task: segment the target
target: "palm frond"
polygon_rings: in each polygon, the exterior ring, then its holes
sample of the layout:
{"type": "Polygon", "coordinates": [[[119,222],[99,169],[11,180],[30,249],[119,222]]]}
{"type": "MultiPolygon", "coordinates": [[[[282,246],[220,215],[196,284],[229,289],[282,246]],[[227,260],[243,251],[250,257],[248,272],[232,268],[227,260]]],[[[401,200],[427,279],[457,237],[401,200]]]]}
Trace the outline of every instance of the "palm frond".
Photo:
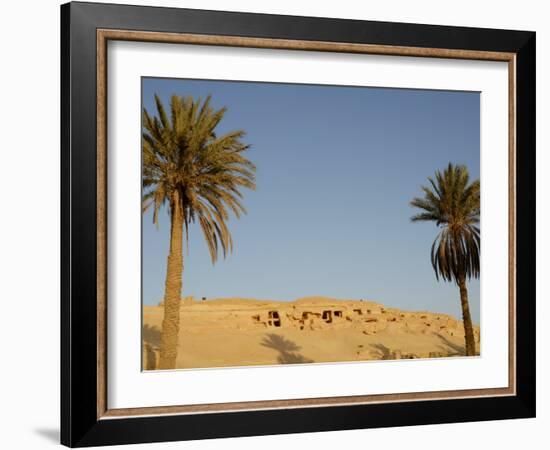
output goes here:
{"type": "Polygon", "coordinates": [[[480,270],[480,230],[478,225],[480,216],[480,183],[478,179],[469,184],[470,176],[466,166],[449,164],[443,172],[436,171],[434,178],[428,178],[430,186],[421,186],[424,196],[415,198],[409,204],[423,211],[412,216],[410,221],[434,221],[441,229],[433,243],[430,253],[431,262],[437,279],[441,278],[446,281],[457,281],[462,278],[478,278],[480,270]]]}
{"type": "Polygon", "coordinates": [[[233,250],[233,242],[228,225],[231,211],[237,218],[247,212],[241,201],[243,188],[255,190],[255,165],[243,154],[251,148],[242,141],[245,131],[236,129],[217,137],[216,129],[226,113],[226,108],[213,109],[210,95],[204,100],[171,95],[168,114],[159,96],[155,95],[156,112],[152,116],[145,108],[143,112],[143,136],[142,140],[143,158],[142,184],[143,188],[143,211],[153,208],[153,222],[158,226],[159,211],[167,204],[171,214],[174,200],[180,202],[187,243],[189,225],[197,220],[202,231],[213,263],[217,261],[220,254],[224,257],[233,250]]]}

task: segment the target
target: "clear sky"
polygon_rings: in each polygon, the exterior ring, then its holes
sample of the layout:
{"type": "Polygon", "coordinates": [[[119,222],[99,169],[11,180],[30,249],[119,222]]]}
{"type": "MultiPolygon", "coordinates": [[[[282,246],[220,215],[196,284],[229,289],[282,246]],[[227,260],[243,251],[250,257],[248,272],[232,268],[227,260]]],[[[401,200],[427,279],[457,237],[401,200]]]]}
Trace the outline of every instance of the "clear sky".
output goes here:
{"type": "MultiPolygon", "coordinates": [[[[416,211],[408,204],[413,197],[421,195],[420,187],[436,169],[442,169],[450,162],[467,165],[473,178],[479,178],[480,156],[480,93],[331,86],[144,78],[142,84],[143,106],[151,113],[155,112],[153,96],[156,92],[167,105],[171,94],[204,98],[211,93],[214,107],[226,106],[228,110],[219,127],[220,132],[243,128],[246,132],[245,142],[252,145],[247,155],[257,166],[257,191],[244,191],[248,215],[228,222],[236,245],[233,254],[213,265],[197,224],[191,226],[189,253],[184,255],[183,296],[212,297],[248,297],[261,299],[292,300],[304,296],[319,295],[348,299],[369,299],[402,309],[446,312],[461,318],[458,286],[436,280],[430,261],[430,247],[438,231],[434,223],[411,223],[410,218],[416,211]]],[[[169,221],[167,210],[162,211],[159,230],[152,223],[152,214],[148,211],[143,218],[143,300],[145,304],[156,304],[162,299],[169,241],[169,221]]],[[[473,319],[479,324],[479,280],[471,280],[468,286],[473,319]]]]}

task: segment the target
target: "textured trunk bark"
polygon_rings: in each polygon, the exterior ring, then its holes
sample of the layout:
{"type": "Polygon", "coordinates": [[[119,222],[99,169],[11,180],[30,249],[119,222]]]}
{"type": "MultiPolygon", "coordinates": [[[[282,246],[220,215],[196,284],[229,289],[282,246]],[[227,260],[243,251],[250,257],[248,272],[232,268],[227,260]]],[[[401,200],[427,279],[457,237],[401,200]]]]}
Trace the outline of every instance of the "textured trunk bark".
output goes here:
{"type": "Polygon", "coordinates": [[[164,306],[164,316],[162,325],[161,338],[159,369],[174,369],[176,365],[178,336],[179,331],[181,296],[183,264],[183,254],[182,250],[183,242],[183,211],[180,199],[176,192],[175,198],[171,202],[171,220],[170,243],[169,254],[167,260],[167,269],[165,285],[164,306]]]}
{"type": "Polygon", "coordinates": [[[460,292],[462,311],[464,328],[465,332],[465,348],[467,356],[476,356],[475,340],[471,316],[469,308],[468,296],[465,277],[461,277],[458,281],[460,292]]]}

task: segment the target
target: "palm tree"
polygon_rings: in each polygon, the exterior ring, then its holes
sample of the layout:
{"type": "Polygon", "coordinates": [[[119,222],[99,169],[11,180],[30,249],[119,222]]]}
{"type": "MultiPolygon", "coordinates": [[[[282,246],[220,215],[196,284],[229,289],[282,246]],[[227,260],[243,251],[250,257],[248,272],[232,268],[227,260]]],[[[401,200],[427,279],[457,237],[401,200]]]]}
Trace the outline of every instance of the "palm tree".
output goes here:
{"type": "Polygon", "coordinates": [[[450,163],[443,173],[436,171],[435,178],[428,178],[431,187],[421,186],[424,193],[424,198],[415,198],[411,201],[411,205],[424,211],[410,218],[413,222],[420,221],[433,221],[441,230],[437,236],[431,248],[431,262],[437,279],[442,278],[446,281],[455,281],[459,287],[465,335],[466,356],[475,355],[475,342],[466,284],[467,279],[479,277],[480,267],[479,259],[480,251],[480,231],[479,227],[480,207],[480,183],[478,179],[470,183],[468,169],[462,165],[454,165],[450,163]]]}
{"type": "Polygon", "coordinates": [[[210,95],[204,102],[189,97],[171,96],[169,118],[159,97],[155,95],[157,115],[153,117],[144,108],[143,117],[143,166],[142,181],[143,185],[142,208],[144,213],[149,207],[153,207],[153,221],[158,227],[158,214],[162,206],[167,205],[171,222],[169,254],[167,260],[164,301],[164,314],[161,336],[159,369],[174,369],[176,363],[183,267],[183,236],[188,237],[188,230],[191,223],[198,222],[208,247],[212,263],[216,262],[220,251],[224,257],[233,250],[233,241],[227,224],[230,210],[237,218],[246,211],[241,202],[241,188],[255,189],[255,165],[243,155],[249,147],[241,141],[245,133],[241,130],[232,131],[219,136],[214,132],[226,112],[225,108],[214,110],[210,104],[210,95]]]}

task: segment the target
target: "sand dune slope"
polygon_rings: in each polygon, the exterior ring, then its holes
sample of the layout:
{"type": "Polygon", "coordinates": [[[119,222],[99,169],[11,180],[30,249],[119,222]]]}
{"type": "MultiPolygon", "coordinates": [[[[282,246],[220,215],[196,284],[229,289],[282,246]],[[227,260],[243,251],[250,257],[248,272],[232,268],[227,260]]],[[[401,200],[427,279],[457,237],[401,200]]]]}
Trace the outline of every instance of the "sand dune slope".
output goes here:
{"type": "MultiPolygon", "coordinates": [[[[400,311],[374,302],[358,300],[338,300],[322,297],[310,297],[290,302],[265,301],[239,298],[210,300],[198,302],[191,298],[182,301],[177,368],[192,368],[356,361],[391,359],[462,356],[464,352],[464,333],[462,323],[450,315],[425,312],[400,311]]],[[[143,368],[149,370],[156,369],[163,313],[163,306],[143,307],[143,368]]],[[[475,330],[479,352],[479,326],[475,330]]]]}

